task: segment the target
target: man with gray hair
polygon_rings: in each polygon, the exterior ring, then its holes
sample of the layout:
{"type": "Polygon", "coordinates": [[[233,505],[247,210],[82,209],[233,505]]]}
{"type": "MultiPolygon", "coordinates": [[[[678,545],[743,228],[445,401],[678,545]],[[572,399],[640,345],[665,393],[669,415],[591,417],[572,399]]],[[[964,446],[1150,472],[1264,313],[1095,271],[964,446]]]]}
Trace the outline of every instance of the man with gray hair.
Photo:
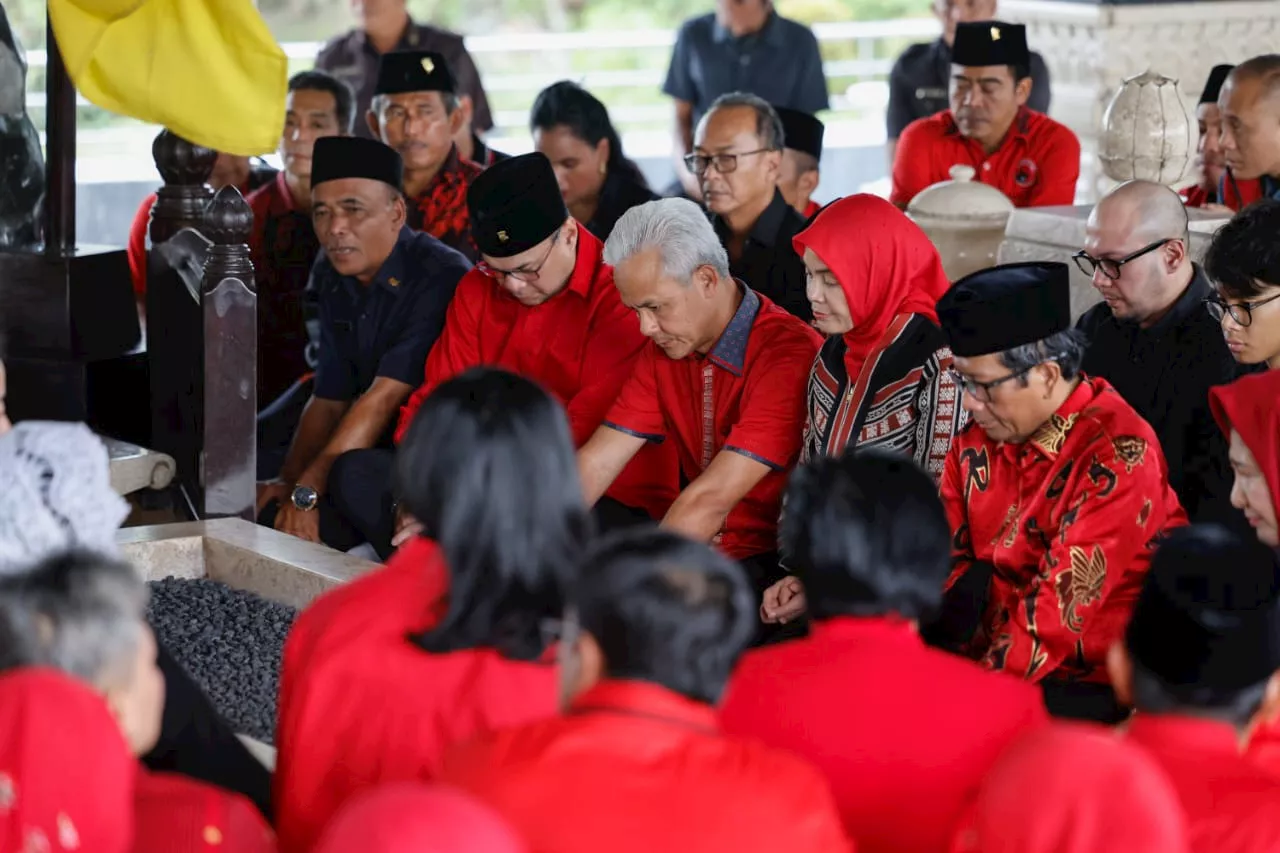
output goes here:
{"type": "Polygon", "coordinates": [[[1214,292],[1202,269],[1190,258],[1187,212],[1178,194],[1161,184],[1132,180],[1112,190],[1095,206],[1087,222],[1085,247],[1072,258],[1105,300],[1084,314],[1076,326],[1089,340],[1083,366],[1085,373],[1106,379],[1155,430],[1169,466],[1169,480],[1192,522],[1221,522],[1250,536],[1242,513],[1230,505],[1232,478],[1226,442],[1208,407],[1208,388],[1232,381],[1250,370],[1238,364],[1225,344],[1220,326],[1203,303],[1214,292]]]}
{"type": "Polygon", "coordinates": [[[938,319],[955,356],[954,368],[972,424],[950,446],[940,490],[952,532],[952,567],[941,619],[927,632],[932,642],[964,652],[988,666],[1040,685],[1050,714],[1115,724],[1126,715],[1109,682],[1106,666],[1107,649],[1121,637],[1150,560],[1153,544],[1166,530],[1185,524],[1185,516],[1168,482],[1166,463],[1153,430],[1106,382],[1080,373],[1084,347],[1081,334],[1071,328],[1069,268],[1063,263],[1020,263],[983,270],[957,281],[937,304],[938,319]]]}
{"type": "Polygon", "coordinates": [[[812,309],[805,291],[806,277],[803,261],[792,245],[792,238],[804,228],[805,219],[788,204],[779,187],[785,139],[783,124],[773,107],[758,96],[738,91],[717,97],[697,127],[694,151],[685,157],[686,165],[701,184],[703,203],[710,214],[715,233],[727,251],[731,274],[805,322],[812,321],[812,309]]]}
{"type": "Polygon", "coordinates": [[[686,486],[661,522],[699,541],[710,542],[745,565],[759,593],[779,578],[776,528],[786,476],[798,457],[803,433],[806,379],[820,343],[817,333],[761,295],[732,279],[726,252],[704,214],[692,201],[666,198],[631,209],[619,220],[605,246],[605,261],[614,265],[614,281],[623,303],[637,313],[641,331],[649,340],[605,421],[578,453],[579,466],[587,501],[593,505],[646,442],[673,440],[686,486]]]}

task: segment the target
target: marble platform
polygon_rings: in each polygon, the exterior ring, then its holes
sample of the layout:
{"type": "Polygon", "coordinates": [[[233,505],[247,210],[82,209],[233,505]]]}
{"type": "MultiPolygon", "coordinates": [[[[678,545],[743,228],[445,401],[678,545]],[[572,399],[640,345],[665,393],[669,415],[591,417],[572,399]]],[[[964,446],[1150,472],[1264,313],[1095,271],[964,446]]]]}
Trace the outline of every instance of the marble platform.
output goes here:
{"type": "Polygon", "coordinates": [[[113,490],[122,497],[146,489],[162,489],[168,486],[174,477],[176,466],[171,456],[125,442],[103,437],[102,441],[106,446],[109,454],[110,480],[113,490]]]}
{"type": "Polygon", "coordinates": [[[209,521],[132,527],[120,530],[116,536],[123,555],[150,581],[172,576],[180,578],[208,578],[295,608],[302,608],[324,592],[377,567],[375,563],[239,519],[218,519],[209,521]]]}
{"type": "MultiPolygon", "coordinates": [[[[1086,222],[1092,209],[1092,205],[1076,205],[1017,209],[1010,217],[998,257],[999,263],[1034,261],[1062,261],[1069,265],[1071,271],[1072,309],[1074,319],[1101,300],[1090,279],[1079,271],[1070,258],[1084,246],[1086,222]]],[[[1190,250],[1195,261],[1200,263],[1214,233],[1229,220],[1221,214],[1188,208],[1190,223],[1190,250]]]]}

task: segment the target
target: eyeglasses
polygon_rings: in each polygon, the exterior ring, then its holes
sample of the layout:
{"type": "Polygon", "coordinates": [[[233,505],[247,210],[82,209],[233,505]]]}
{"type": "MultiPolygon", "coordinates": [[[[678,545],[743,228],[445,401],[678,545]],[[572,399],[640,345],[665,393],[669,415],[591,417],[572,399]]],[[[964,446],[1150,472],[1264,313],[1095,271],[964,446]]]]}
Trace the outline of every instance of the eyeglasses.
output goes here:
{"type": "Polygon", "coordinates": [[[500,283],[506,279],[510,278],[527,283],[531,283],[538,280],[542,269],[549,260],[561,233],[557,231],[552,237],[551,243],[540,262],[532,268],[524,268],[513,270],[502,270],[494,268],[484,261],[476,263],[476,269],[493,280],[500,283]]]}
{"type": "Polygon", "coordinates": [[[1228,303],[1217,295],[1207,297],[1204,301],[1212,317],[1220,323],[1228,313],[1240,327],[1247,327],[1251,324],[1253,311],[1259,307],[1280,298],[1280,293],[1264,299],[1251,302],[1228,303]]]}
{"type": "Polygon", "coordinates": [[[685,155],[684,162],[687,168],[695,175],[700,176],[706,172],[709,166],[713,165],[720,174],[728,174],[737,170],[739,158],[764,153],[768,153],[775,149],[758,149],[752,151],[736,153],[724,153],[712,155],[705,155],[693,153],[685,155]]]}
{"type": "Polygon", "coordinates": [[[948,368],[948,372],[954,382],[962,388],[965,394],[969,395],[981,402],[989,404],[992,400],[992,390],[1010,381],[1024,376],[1037,365],[1033,365],[990,382],[980,382],[962,374],[954,368],[948,368]]]}
{"type": "Polygon", "coordinates": [[[1126,264],[1181,238],[1165,238],[1148,245],[1120,259],[1103,258],[1099,259],[1094,258],[1082,250],[1072,256],[1076,265],[1083,274],[1092,278],[1096,270],[1101,270],[1104,276],[1111,280],[1118,280],[1121,274],[1121,268],[1126,264]]]}

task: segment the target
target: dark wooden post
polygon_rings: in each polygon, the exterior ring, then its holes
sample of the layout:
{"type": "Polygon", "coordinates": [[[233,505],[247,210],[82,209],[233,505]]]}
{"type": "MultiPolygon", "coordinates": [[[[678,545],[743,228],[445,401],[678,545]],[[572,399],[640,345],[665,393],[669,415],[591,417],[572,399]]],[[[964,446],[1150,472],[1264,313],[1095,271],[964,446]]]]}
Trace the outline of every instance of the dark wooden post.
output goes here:
{"type": "Polygon", "coordinates": [[[75,175],[76,141],[76,90],[67,73],[53,32],[52,23],[47,22],[46,129],[47,162],[45,208],[45,255],[52,260],[64,260],[75,254],[75,214],[76,198],[75,175]]]}
{"type": "Polygon", "coordinates": [[[150,244],[154,246],[167,240],[183,228],[201,228],[204,212],[214,193],[207,183],[216,162],[217,151],[193,144],[165,129],[154,139],[152,151],[155,164],[165,184],[157,190],[157,199],[152,208],[149,232],[150,244]]]}
{"type": "Polygon", "coordinates": [[[248,242],[254,219],[252,210],[236,188],[228,186],[220,189],[204,213],[204,234],[213,241],[206,258],[201,288],[201,307],[203,318],[203,516],[238,516],[253,520],[256,496],[257,332],[257,296],[248,242]]]}

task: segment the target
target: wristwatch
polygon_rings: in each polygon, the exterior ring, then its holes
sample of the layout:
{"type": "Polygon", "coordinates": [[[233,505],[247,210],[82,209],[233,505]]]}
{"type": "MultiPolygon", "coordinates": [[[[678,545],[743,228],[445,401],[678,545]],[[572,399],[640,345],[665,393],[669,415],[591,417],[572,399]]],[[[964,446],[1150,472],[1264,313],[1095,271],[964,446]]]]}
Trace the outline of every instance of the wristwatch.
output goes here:
{"type": "Polygon", "coordinates": [[[317,491],[313,488],[303,485],[297,485],[293,491],[291,496],[291,500],[295,508],[301,511],[309,511],[314,510],[318,502],[319,496],[317,491]]]}

